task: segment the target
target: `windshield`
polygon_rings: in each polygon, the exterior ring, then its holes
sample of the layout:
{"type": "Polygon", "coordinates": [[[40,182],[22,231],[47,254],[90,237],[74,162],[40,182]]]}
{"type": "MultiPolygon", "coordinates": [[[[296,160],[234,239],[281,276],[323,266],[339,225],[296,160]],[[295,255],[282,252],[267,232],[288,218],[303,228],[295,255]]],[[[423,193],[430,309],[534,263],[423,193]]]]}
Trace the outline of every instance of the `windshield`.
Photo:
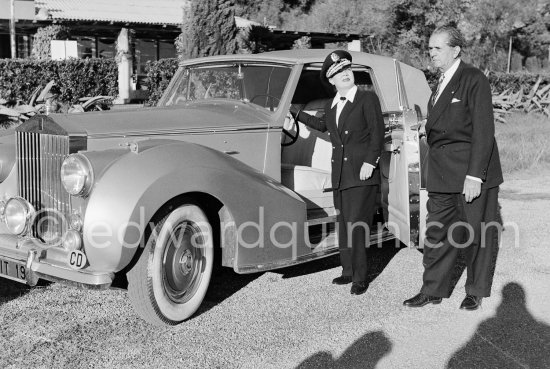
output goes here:
{"type": "Polygon", "coordinates": [[[220,65],[192,66],[179,71],[174,78],[176,79],[159,103],[163,106],[168,106],[184,104],[190,101],[216,99],[234,99],[252,103],[275,112],[279,104],[292,68],[278,65],[234,63],[230,65],[220,65]]]}

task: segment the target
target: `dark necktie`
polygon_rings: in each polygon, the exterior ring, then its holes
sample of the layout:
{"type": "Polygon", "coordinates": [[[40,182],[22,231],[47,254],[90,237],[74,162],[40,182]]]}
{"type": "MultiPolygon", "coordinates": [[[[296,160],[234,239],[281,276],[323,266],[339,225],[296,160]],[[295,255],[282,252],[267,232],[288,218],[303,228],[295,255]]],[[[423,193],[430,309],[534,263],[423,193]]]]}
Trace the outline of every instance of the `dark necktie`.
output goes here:
{"type": "Polygon", "coordinates": [[[440,88],[444,79],[444,75],[441,75],[439,79],[437,87],[435,92],[432,97],[432,106],[435,105],[436,101],[440,91],[440,88]]]}
{"type": "Polygon", "coordinates": [[[340,99],[343,103],[346,99],[346,97],[340,97],[340,99]]]}

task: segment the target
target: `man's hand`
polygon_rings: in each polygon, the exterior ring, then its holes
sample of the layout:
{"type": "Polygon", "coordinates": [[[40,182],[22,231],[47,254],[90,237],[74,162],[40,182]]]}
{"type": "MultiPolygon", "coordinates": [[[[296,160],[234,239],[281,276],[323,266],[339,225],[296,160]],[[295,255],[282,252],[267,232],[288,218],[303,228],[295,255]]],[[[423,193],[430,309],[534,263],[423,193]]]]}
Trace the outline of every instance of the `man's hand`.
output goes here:
{"type": "Polygon", "coordinates": [[[360,170],[360,180],[366,180],[371,177],[374,170],[374,167],[371,165],[367,163],[363,163],[363,164],[360,170]]]}
{"type": "Polygon", "coordinates": [[[481,191],[481,182],[469,178],[465,178],[463,189],[462,193],[465,197],[466,202],[470,203],[472,201],[480,195],[481,191]]]}

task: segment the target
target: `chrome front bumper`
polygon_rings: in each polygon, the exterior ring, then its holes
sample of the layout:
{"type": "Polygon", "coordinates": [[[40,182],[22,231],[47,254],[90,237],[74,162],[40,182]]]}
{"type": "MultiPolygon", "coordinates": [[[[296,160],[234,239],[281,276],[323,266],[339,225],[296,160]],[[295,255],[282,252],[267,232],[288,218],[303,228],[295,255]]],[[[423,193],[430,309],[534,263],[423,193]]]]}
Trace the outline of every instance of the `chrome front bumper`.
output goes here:
{"type": "Polygon", "coordinates": [[[84,288],[102,289],[110,287],[114,278],[114,273],[95,273],[87,271],[84,269],[74,269],[69,266],[68,260],[70,257],[70,252],[60,247],[52,247],[46,246],[37,239],[27,238],[23,239],[13,235],[5,234],[0,234],[0,258],[16,263],[25,264],[27,271],[25,281],[31,286],[36,285],[38,279],[43,279],[55,282],[59,282],[84,288]]]}

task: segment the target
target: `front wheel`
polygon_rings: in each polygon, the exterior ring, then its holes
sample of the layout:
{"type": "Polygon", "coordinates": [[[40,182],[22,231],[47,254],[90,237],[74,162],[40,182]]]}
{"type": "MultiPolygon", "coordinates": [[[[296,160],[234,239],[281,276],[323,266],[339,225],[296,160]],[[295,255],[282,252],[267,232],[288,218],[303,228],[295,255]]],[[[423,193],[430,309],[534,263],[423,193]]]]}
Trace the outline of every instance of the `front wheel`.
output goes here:
{"type": "Polygon", "coordinates": [[[192,316],[199,307],[206,293],[211,277],[214,257],[212,228],[204,212],[197,205],[187,204],[175,209],[155,224],[140,258],[134,267],[128,272],[128,295],[136,313],[149,323],[156,325],[175,325],[192,316]]]}

